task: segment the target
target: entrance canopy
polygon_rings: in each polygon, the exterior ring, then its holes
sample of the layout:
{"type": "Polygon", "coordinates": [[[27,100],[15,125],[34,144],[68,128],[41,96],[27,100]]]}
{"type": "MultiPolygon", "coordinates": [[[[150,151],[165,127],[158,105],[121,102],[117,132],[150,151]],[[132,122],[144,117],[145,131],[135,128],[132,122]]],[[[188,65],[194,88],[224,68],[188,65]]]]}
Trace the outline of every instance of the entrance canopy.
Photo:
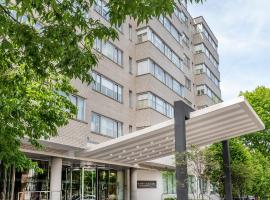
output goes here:
{"type": "MultiPolygon", "coordinates": [[[[263,123],[249,104],[243,97],[240,97],[231,101],[221,103],[196,111],[190,113],[190,119],[186,121],[186,130],[187,148],[194,145],[199,147],[230,139],[239,136],[265,129],[263,123]]],[[[175,152],[175,142],[174,119],[172,119],[162,123],[131,133],[115,139],[92,146],[88,149],[80,153],[80,156],[107,161],[132,165],[171,155],[175,152]]]]}

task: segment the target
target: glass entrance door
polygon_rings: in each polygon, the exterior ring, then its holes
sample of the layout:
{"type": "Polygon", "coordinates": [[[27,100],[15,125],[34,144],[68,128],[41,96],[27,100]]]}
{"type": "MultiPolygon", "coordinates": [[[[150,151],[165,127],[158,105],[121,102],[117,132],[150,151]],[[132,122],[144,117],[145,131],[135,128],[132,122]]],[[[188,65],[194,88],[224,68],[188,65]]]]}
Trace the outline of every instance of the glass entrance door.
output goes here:
{"type": "Polygon", "coordinates": [[[82,200],[96,200],[96,192],[97,188],[96,183],[97,183],[96,174],[96,169],[88,168],[83,168],[83,174],[82,187],[82,191],[83,197],[82,195],[82,200]]]}
{"type": "Polygon", "coordinates": [[[62,200],[124,200],[124,176],[123,171],[119,171],[107,168],[101,168],[79,167],[71,168],[73,167],[64,166],[62,174],[62,200]]]}
{"type": "Polygon", "coordinates": [[[108,200],[108,194],[109,178],[109,171],[105,169],[98,169],[98,200],[108,200]]]}

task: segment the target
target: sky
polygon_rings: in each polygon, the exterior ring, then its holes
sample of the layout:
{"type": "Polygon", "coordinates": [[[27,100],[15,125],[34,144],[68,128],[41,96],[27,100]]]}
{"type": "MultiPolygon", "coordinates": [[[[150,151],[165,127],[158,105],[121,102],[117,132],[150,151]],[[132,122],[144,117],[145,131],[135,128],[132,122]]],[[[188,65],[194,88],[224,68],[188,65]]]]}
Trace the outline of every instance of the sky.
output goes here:
{"type": "Polygon", "coordinates": [[[252,90],[261,85],[270,87],[270,4],[270,0],[208,0],[201,4],[188,5],[188,9],[193,17],[203,16],[219,41],[218,48],[220,63],[219,67],[221,74],[221,84],[222,100],[228,100],[237,97],[240,91],[252,90]]]}

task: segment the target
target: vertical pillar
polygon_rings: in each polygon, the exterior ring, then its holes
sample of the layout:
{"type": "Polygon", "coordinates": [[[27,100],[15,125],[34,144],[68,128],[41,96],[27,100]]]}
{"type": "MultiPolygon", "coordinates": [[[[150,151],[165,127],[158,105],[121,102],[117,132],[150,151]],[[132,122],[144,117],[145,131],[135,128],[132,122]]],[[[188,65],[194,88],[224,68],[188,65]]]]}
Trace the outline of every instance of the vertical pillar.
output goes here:
{"type": "Polygon", "coordinates": [[[186,132],[185,121],[190,118],[189,117],[189,113],[193,110],[186,104],[182,101],[178,101],[174,103],[175,131],[175,147],[176,157],[175,155],[176,163],[176,184],[177,200],[188,200],[188,185],[187,162],[185,154],[186,150],[186,132]]]}
{"type": "Polygon", "coordinates": [[[131,169],[131,199],[129,200],[138,200],[137,195],[137,170],[135,169],[131,169]]]}
{"type": "Polygon", "coordinates": [[[125,172],[125,200],[130,200],[131,193],[130,184],[130,169],[126,169],[125,172]]]}
{"type": "Polygon", "coordinates": [[[229,141],[227,140],[222,142],[223,150],[223,154],[224,172],[225,178],[224,182],[225,200],[232,200],[232,187],[231,176],[230,159],[229,141]]]}
{"type": "Polygon", "coordinates": [[[60,158],[53,157],[51,161],[51,165],[50,182],[50,192],[51,198],[49,199],[56,200],[60,200],[61,198],[61,186],[62,176],[61,178],[62,172],[62,159],[60,158]]]}

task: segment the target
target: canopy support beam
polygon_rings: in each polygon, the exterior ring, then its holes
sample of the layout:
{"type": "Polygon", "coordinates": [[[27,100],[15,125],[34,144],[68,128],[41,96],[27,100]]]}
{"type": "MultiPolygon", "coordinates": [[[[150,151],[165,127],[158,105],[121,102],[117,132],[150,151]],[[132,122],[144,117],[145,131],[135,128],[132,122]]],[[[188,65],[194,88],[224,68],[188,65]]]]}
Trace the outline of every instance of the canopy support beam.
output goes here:
{"type": "Polygon", "coordinates": [[[190,118],[190,114],[193,110],[192,108],[182,101],[178,101],[174,102],[174,110],[175,122],[174,126],[175,132],[175,150],[176,156],[175,154],[176,166],[176,184],[177,200],[188,200],[188,186],[187,182],[188,180],[187,165],[187,161],[185,153],[187,148],[186,147],[186,123],[184,122],[190,118]]]}
{"type": "Polygon", "coordinates": [[[232,188],[231,173],[230,160],[230,156],[229,141],[227,140],[223,141],[222,140],[223,154],[224,172],[225,178],[224,182],[225,200],[232,200],[232,188]]]}

